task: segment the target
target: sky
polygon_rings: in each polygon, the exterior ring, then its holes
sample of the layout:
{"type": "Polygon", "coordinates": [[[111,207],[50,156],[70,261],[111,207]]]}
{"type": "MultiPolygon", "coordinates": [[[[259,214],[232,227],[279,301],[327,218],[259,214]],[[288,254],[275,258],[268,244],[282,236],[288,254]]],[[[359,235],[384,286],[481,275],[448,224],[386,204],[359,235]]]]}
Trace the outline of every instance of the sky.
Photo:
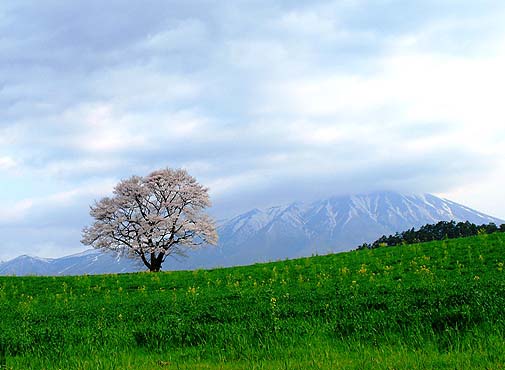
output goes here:
{"type": "Polygon", "coordinates": [[[434,193],[505,220],[505,103],[505,1],[437,0],[415,1],[396,0],[284,1],[167,1],[163,0],[123,1],[38,1],[8,0],[0,2],[0,234],[0,261],[24,254],[55,257],[82,251],[81,228],[91,223],[89,204],[111,193],[115,183],[132,175],[145,175],[159,168],[184,168],[209,189],[213,206],[210,213],[218,220],[249,210],[296,201],[309,201],[337,195],[392,190],[408,193],[434,193]]]}

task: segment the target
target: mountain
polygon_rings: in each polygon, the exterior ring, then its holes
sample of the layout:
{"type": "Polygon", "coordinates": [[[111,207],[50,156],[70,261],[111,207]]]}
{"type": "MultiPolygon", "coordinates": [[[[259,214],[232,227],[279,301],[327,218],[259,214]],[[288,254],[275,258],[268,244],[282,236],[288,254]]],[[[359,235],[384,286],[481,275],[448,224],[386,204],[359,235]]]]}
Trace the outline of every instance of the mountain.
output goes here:
{"type": "MultiPolygon", "coordinates": [[[[420,195],[407,195],[394,192],[376,192],[367,194],[334,197],[306,204],[298,202],[283,206],[272,207],[264,210],[254,209],[223,222],[218,228],[219,246],[206,248],[188,253],[188,258],[176,260],[172,259],[165,262],[165,269],[172,270],[203,268],[249,264],[256,262],[290,258],[350,250],[365,242],[372,242],[381,236],[440,221],[469,221],[476,224],[486,224],[492,222],[499,224],[505,222],[451,201],[428,194],[420,195]]],[[[143,267],[126,258],[112,254],[92,250],[79,254],[56,259],[44,259],[25,256],[0,264],[0,275],[11,274],[21,275],[30,274],[50,275],[106,273],[140,271],[143,267]]]]}
{"type": "Polygon", "coordinates": [[[220,226],[218,230],[220,240],[219,253],[213,253],[219,256],[219,260],[213,260],[210,252],[202,258],[194,259],[192,267],[203,266],[248,264],[254,262],[306,256],[317,253],[322,254],[349,250],[365,242],[371,242],[381,236],[440,221],[469,221],[476,224],[493,223],[500,224],[505,222],[451,201],[428,194],[418,195],[407,195],[388,191],[367,194],[333,197],[308,204],[296,203],[281,207],[274,207],[264,210],[255,209],[231,219],[220,226]]]}
{"type": "Polygon", "coordinates": [[[113,253],[104,253],[98,250],[91,249],[80,253],[58,258],[42,258],[23,255],[9,261],[0,264],[0,275],[14,275],[18,276],[35,275],[75,275],[92,274],[133,272],[141,270],[141,266],[135,261],[113,253]]]}

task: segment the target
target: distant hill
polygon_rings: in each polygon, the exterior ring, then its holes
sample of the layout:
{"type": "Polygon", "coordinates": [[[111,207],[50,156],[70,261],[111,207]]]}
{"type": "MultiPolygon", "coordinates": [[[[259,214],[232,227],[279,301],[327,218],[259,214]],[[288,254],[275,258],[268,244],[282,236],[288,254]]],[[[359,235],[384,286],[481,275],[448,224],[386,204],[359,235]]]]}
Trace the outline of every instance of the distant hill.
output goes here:
{"type": "Polygon", "coordinates": [[[14,275],[18,276],[35,275],[76,275],[93,274],[133,272],[143,270],[138,262],[113,253],[104,253],[98,250],[91,249],[84,252],[59,258],[42,258],[23,255],[9,261],[0,264],[0,275],[14,275]]]}
{"type": "MultiPolygon", "coordinates": [[[[505,222],[457,203],[428,194],[418,195],[407,195],[389,191],[366,194],[334,197],[307,204],[297,202],[282,206],[272,207],[264,210],[254,209],[223,222],[218,228],[219,246],[206,248],[190,253],[187,259],[167,260],[164,267],[167,270],[191,269],[250,264],[256,262],[323,254],[350,250],[365,242],[372,242],[381,236],[440,221],[467,221],[477,224],[486,224],[492,222],[499,224],[505,222]]],[[[143,267],[126,258],[91,250],[81,254],[55,259],[44,259],[25,256],[0,264],[0,275],[20,275],[34,274],[41,275],[84,274],[142,271],[143,267]]]]}

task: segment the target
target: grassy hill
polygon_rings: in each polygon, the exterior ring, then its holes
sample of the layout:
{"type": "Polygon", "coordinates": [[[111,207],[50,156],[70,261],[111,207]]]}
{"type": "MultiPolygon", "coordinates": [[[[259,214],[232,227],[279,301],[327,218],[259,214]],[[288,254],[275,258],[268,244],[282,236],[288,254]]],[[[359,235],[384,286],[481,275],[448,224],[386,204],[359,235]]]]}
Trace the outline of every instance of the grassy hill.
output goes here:
{"type": "Polygon", "coordinates": [[[0,345],[5,353],[7,368],[20,369],[337,369],[505,369],[505,233],[396,247],[382,248],[249,266],[205,271],[130,274],[101,276],[0,278],[0,345]]]}

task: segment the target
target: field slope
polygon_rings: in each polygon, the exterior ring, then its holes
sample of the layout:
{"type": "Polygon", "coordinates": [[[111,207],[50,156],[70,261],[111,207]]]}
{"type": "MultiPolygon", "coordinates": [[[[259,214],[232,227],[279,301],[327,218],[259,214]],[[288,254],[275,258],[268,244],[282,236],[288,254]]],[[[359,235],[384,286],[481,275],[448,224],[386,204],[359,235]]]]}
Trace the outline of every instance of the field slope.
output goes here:
{"type": "Polygon", "coordinates": [[[383,248],[248,266],[204,271],[69,277],[0,277],[0,368],[4,355],[8,369],[266,369],[505,369],[505,233],[412,245],[383,248]]]}

